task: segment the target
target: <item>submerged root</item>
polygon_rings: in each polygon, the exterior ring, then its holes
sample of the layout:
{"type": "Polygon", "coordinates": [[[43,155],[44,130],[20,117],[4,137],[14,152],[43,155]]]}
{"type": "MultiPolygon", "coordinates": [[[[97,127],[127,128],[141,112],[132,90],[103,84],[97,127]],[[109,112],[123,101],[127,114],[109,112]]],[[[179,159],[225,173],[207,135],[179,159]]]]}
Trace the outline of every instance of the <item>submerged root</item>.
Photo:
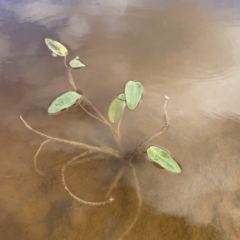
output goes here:
{"type": "Polygon", "coordinates": [[[49,140],[44,140],[46,141],[42,142],[37,151],[34,157],[34,170],[41,176],[46,176],[46,174],[42,172],[42,171],[38,169],[37,164],[37,158],[41,151],[44,145],[54,140],[50,139],[47,139],[49,140]]]}
{"type": "Polygon", "coordinates": [[[50,136],[34,129],[30,126],[27,123],[22,117],[23,116],[19,116],[21,120],[28,129],[39,135],[48,139],[50,139],[59,142],[64,143],[77,147],[84,149],[92,150],[96,152],[100,152],[107,155],[112,156],[115,158],[122,158],[122,157],[119,152],[115,150],[108,147],[99,147],[91,146],[87,144],[79,142],[72,141],[55,137],[50,136]]]}
{"type": "Polygon", "coordinates": [[[135,184],[136,188],[137,197],[138,201],[138,204],[136,214],[132,222],[128,228],[123,234],[120,239],[120,240],[125,238],[124,237],[132,230],[132,229],[136,223],[140,214],[141,209],[142,205],[142,199],[141,195],[140,188],[138,180],[136,173],[136,170],[132,163],[129,163],[131,168],[135,184]]]}
{"type": "Polygon", "coordinates": [[[123,167],[119,170],[118,174],[117,174],[109,188],[108,193],[107,191],[106,195],[108,198],[112,192],[116,187],[119,181],[122,177],[124,172],[124,167],[123,167]]]}
{"type": "Polygon", "coordinates": [[[104,205],[113,201],[115,199],[111,197],[110,198],[104,201],[100,202],[92,202],[84,200],[79,198],[70,191],[66,184],[65,179],[65,173],[66,167],[73,163],[75,161],[86,156],[87,156],[92,153],[97,152],[93,150],[89,150],[74,157],[65,164],[62,169],[62,182],[66,191],[70,194],[69,195],[79,202],[83,204],[91,205],[95,206],[99,206],[104,205]]]}
{"type": "MultiPolygon", "coordinates": [[[[12,178],[27,177],[36,176],[36,174],[31,172],[32,173],[21,173],[13,175],[0,175],[0,178],[12,178]]],[[[47,173],[56,171],[61,170],[64,164],[61,164],[57,165],[51,168],[47,169],[46,169],[44,174],[47,173]]],[[[81,163],[86,162],[93,159],[93,157],[87,157],[89,158],[85,158],[81,160],[77,160],[74,162],[70,164],[70,166],[75,165],[80,163],[77,161],[81,161],[81,163]]],[[[66,180],[74,176],[70,176],[69,178],[65,179],[66,180]]],[[[101,154],[100,155],[101,157],[101,154]]]]}

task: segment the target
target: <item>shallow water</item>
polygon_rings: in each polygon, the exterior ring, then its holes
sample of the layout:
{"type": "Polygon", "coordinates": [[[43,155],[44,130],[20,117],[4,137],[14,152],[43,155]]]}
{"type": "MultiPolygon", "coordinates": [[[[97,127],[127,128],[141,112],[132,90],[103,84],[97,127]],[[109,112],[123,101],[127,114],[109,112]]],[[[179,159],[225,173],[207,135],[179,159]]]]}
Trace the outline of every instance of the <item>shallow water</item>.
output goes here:
{"type": "Polygon", "coordinates": [[[240,107],[240,81],[240,1],[213,0],[209,1],[167,1],[127,0],[117,1],[103,0],[63,1],[53,0],[33,1],[1,0],[0,5],[0,85],[1,129],[0,142],[1,150],[0,173],[1,177],[0,192],[0,234],[2,240],[36,240],[49,239],[80,240],[126,239],[137,240],[143,239],[180,240],[240,240],[240,180],[239,176],[240,164],[240,107]],[[139,107],[133,112],[125,111],[121,131],[125,152],[130,151],[143,139],[154,133],[164,125],[163,111],[164,95],[169,95],[168,112],[170,119],[170,128],[162,135],[150,142],[168,150],[181,166],[183,172],[176,176],[152,165],[142,153],[133,161],[140,186],[142,204],[137,223],[129,230],[138,210],[137,191],[131,169],[120,161],[98,157],[84,163],[71,166],[66,170],[66,182],[72,192],[88,201],[102,201],[106,199],[108,188],[121,168],[125,167],[124,174],[111,195],[116,200],[103,206],[88,206],[80,204],[68,195],[61,182],[61,166],[83,150],[63,144],[50,143],[45,146],[38,159],[38,168],[47,175],[43,178],[35,172],[33,166],[33,156],[44,139],[28,130],[19,119],[20,114],[34,128],[50,135],[95,145],[104,144],[116,148],[115,144],[107,127],[88,116],[77,106],[57,116],[48,116],[46,109],[55,96],[70,89],[62,57],[53,58],[43,42],[48,37],[64,43],[70,51],[68,59],[78,56],[88,67],[73,72],[76,84],[105,116],[111,100],[121,92],[126,82],[131,79],[143,82],[144,95],[139,107]]]}

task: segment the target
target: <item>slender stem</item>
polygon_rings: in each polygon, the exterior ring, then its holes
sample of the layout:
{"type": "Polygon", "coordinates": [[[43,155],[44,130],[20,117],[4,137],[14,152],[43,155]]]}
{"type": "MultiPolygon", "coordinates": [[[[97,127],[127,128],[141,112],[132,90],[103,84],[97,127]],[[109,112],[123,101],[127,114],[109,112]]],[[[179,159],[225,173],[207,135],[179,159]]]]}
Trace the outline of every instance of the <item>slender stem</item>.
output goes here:
{"type": "Polygon", "coordinates": [[[117,126],[117,134],[120,138],[121,137],[120,133],[121,123],[122,119],[121,118],[117,126]]]}
{"type": "Polygon", "coordinates": [[[62,182],[66,191],[70,194],[69,195],[79,202],[83,204],[93,205],[95,206],[99,206],[104,205],[113,201],[115,199],[111,197],[110,198],[104,201],[100,202],[92,202],[84,200],[79,198],[70,191],[66,184],[65,179],[65,173],[66,167],[72,163],[80,158],[82,158],[90,154],[95,152],[94,150],[90,150],[74,157],[65,164],[62,169],[62,182]]]}
{"type": "Polygon", "coordinates": [[[110,127],[110,128],[113,132],[114,130],[112,126],[108,124],[104,121],[101,119],[97,117],[92,114],[81,105],[81,103],[79,104],[82,109],[88,114],[99,121],[105,124],[109,127],[110,127]]]}
{"type": "MultiPolygon", "coordinates": [[[[94,110],[99,116],[106,125],[109,126],[110,129],[114,137],[115,135],[115,131],[111,125],[107,120],[93,104],[84,96],[83,97],[94,110]]],[[[77,91],[77,88],[74,82],[71,71],[73,70],[67,65],[67,59],[65,55],[64,57],[64,64],[67,70],[68,74],[68,78],[71,85],[73,87],[74,91],[77,91]]],[[[96,119],[100,121],[101,120],[91,114],[87,111],[84,109],[82,105],[80,105],[87,113],[96,119]]]]}
{"type": "Polygon", "coordinates": [[[87,99],[84,95],[84,100],[87,101],[87,102],[94,110],[105,123],[111,128],[113,127],[111,125],[107,120],[100,112],[90,101],[91,100],[87,99]]]}
{"type": "Polygon", "coordinates": [[[65,55],[64,57],[64,64],[67,70],[68,74],[68,78],[70,83],[74,90],[75,92],[77,89],[77,88],[74,82],[71,72],[71,68],[67,65],[67,60],[65,55]]]}
{"type": "Polygon", "coordinates": [[[121,141],[121,135],[120,131],[121,123],[122,119],[121,118],[117,126],[116,134],[117,134],[116,138],[116,142],[120,151],[124,150],[123,149],[121,141]]]}
{"type": "Polygon", "coordinates": [[[108,193],[107,191],[106,195],[108,198],[117,185],[119,181],[122,177],[124,172],[124,167],[122,167],[117,174],[109,188],[108,193]]]}
{"type": "MultiPolygon", "coordinates": [[[[94,110],[100,117],[105,124],[108,125],[113,135],[115,135],[115,132],[112,126],[111,125],[106,119],[94,105],[84,96],[83,97],[94,110]]],[[[64,64],[67,70],[68,74],[68,78],[70,83],[74,90],[75,91],[77,91],[77,88],[74,82],[71,71],[73,70],[67,65],[67,60],[65,55],[64,57],[64,64]]],[[[80,105],[88,114],[97,119],[99,120],[101,120],[97,118],[85,110],[82,106],[83,105],[80,105]]]]}
{"type": "Polygon", "coordinates": [[[131,168],[135,184],[136,188],[138,202],[137,211],[135,216],[131,224],[130,225],[121,237],[120,239],[124,239],[124,238],[132,229],[136,223],[140,214],[141,209],[142,205],[142,200],[140,188],[138,180],[136,173],[136,170],[132,163],[129,163],[131,168]]]}
{"type": "Polygon", "coordinates": [[[73,146],[79,147],[85,149],[97,151],[114,157],[117,158],[122,158],[122,157],[119,152],[115,150],[108,147],[101,147],[103,148],[93,146],[83,143],[72,141],[71,141],[64,139],[53,137],[45,134],[34,129],[28,125],[24,119],[20,116],[19,116],[21,120],[27,128],[39,135],[44,137],[48,139],[51,139],[55,141],[69,144],[73,146]]]}
{"type": "Polygon", "coordinates": [[[105,124],[109,126],[110,129],[112,134],[114,137],[115,139],[116,137],[116,132],[111,125],[107,120],[100,112],[90,101],[89,99],[88,99],[84,96],[85,101],[90,105],[99,116],[104,122],[105,124]]]}
{"type": "Polygon", "coordinates": [[[37,158],[41,151],[44,145],[48,143],[49,142],[54,141],[51,139],[47,139],[49,140],[44,140],[46,141],[42,142],[37,151],[34,157],[34,170],[41,176],[46,176],[46,174],[39,170],[37,166],[37,158]]]}
{"type": "MultiPolygon", "coordinates": [[[[66,60],[67,62],[66,56],[64,56],[64,64],[67,70],[70,84],[71,84],[75,92],[77,89],[77,88],[74,82],[71,72],[72,69],[68,66],[66,60]]],[[[95,111],[98,114],[105,124],[107,124],[112,130],[112,127],[108,121],[106,119],[94,105],[84,96],[84,98],[88,103],[95,111]]]]}
{"type": "Polygon", "coordinates": [[[134,153],[140,149],[143,145],[150,141],[154,138],[160,135],[164,132],[166,131],[169,126],[169,120],[167,112],[167,102],[169,98],[170,97],[165,96],[164,111],[165,122],[165,126],[158,132],[147,138],[142,142],[136,146],[136,147],[133,151],[132,153],[134,153]]]}

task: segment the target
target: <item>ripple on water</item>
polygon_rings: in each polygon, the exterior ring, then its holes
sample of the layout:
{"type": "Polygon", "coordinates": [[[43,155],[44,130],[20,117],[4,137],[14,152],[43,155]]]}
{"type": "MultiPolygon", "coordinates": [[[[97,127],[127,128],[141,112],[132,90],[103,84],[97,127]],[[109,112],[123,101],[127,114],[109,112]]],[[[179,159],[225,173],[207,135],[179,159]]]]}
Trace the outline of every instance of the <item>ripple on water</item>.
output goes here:
{"type": "Polygon", "coordinates": [[[196,43],[196,44],[185,51],[178,56],[174,56],[174,60],[173,58],[167,60],[167,65],[171,66],[172,70],[167,67],[166,66],[165,71],[162,72],[161,77],[170,84],[175,83],[174,79],[171,83],[171,78],[178,79],[180,82],[185,81],[189,81],[204,84],[214,84],[218,82],[224,81],[230,78],[235,75],[238,71],[240,62],[239,57],[240,51],[235,51],[238,49],[237,44],[238,39],[231,34],[231,29],[227,28],[223,29],[202,36],[196,43]]]}
{"type": "MultiPolygon", "coordinates": [[[[161,82],[167,85],[170,85],[184,82],[188,82],[204,84],[213,84],[225,81],[233,76],[237,73],[240,59],[240,51],[238,51],[238,38],[236,28],[236,21],[232,22],[230,21],[226,24],[218,10],[210,16],[205,17],[205,10],[192,11],[191,14],[181,9],[166,9],[156,11],[152,9],[146,10],[148,14],[141,18],[137,17],[142,15],[140,11],[136,11],[137,15],[128,19],[127,14],[125,17],[125,22],[115,22],[119,33],[125,33],[130,35],[121,41],[122,45],[117,46],[121,48],[126,42],[128,50],[126,60],[130,63],[132,67],[137,69],[135,76],[143,79],[145,78],[157,83],[161,82]],[[151,28],[146,27],[151,25],[151,28]]],[[[112,23],[112,29],[114,29],[114,23],[112,23]]],[[[122,52],[127,51],[122,48],[122,52]]]]}

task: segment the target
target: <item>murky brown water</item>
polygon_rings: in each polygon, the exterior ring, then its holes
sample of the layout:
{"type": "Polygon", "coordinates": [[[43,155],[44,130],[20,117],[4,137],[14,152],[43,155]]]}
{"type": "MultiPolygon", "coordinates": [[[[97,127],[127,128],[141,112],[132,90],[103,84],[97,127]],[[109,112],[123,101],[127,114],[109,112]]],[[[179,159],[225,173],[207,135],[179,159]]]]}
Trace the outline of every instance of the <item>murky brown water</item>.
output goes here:
{"type": "MultiPolygon", "coordinates": [[[[121,238],[135,240],[236,240],[240,239],[240,106],[240,1],[171,1],[123,0],[119,1],[103,0],[64,1],[52,0],[34,1],[0,0],[0,60],[1,68],[0,87],[1,127],[0,144],[1,148],[0,175],[0,240],[81,240],[117,240],[121,238]],[[140,214],[136,223],[128,234],[124,235],[135,217],[138,205],[136,189],[131,171],[127,169],[112,194],[116,201],[100,207],[81,205],[68,195],[61,182],[61,167],[72,157],[79,154],[81,150],[62,144],[48,143],[38,158],[38,166],[47,176],[41,178],[33,169],[33,157],[43,139],[25,128],[18,116],[22,115],[32,127],[51,135],[95,145],[101,142],[116,147],[107,128],[87,115],[77,107],[57,116],[49,117],[46,110],[51,100],[60,93],[70,89],[62,58],[53,58],[43,42],[46,37],[55,39],[65,44],[70,51],[69,59],[78,55],[88,67],[73,72],[76,83],[90,100],[106,115],[108,107],[113,98],[122,91],[126,81],[133,79],[142,82],[145,90],[143,100],[135,112],[125,111],[122,127],[122,133],[125,149],[129,151],[141,140],[152,134],[164,125],[163,113],[164,95],[170,96],[168,108],[171,126],[166,132],[151,142],[169,150],[181,166],[182,174],[174,175],[156,167],[140,154],[134,162],[141,190],[142,202],[140,214]]],[[[113,180],[123,164],[119,161],[100,158],[70,167],[66,170],[67,185],[76,195],[90,201],[103,201],[113,180]]]]}

